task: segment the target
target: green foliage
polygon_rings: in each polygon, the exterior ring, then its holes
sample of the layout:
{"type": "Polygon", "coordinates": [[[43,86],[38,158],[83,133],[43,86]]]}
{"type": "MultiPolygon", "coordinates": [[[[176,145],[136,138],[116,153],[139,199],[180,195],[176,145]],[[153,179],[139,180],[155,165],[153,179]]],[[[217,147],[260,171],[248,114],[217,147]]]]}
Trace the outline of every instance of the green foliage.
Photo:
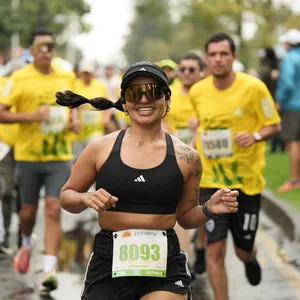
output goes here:
{"type": "Polygon", "coordinates": [[[123,50],[128,62],[132,63],[138,60],[152,60],[161,55],[167,54],[170,50],[169,45],[172,39],[172,24],[169,13],[168,1],[154,0],[141,0],[137,2],[135,7],[136,17],[130,27],[131,32],[124,46],[123,50]]]}
{"type": "Polygon", "coordinates": [[[19,0],[19,7],[17,10],[13,10],[11,4],[12,1],[0,0],[0,30],[1,34],[0,39],[0,51],[3,52],[8,50],[10,46],[10,37],[13,32],[19,31],[21,46],[25,47],[29,46],[32,33],[39,28],[44,28],[52,31],[56,35],[60,35],[70,25],[71,21],[76,21],[81,32],[89,31],[89,25],[82,20],[83,15],[89,12],[90,8],[88,4],[83,0],[53,0],[49,1],[43,0],[19,0]]]}
{"type": "Polygon", "coordinates": [[[239,57],[241,61],[249,67],[254,67],[258,65],[256,50],[262,47],[275,45],[278,41],[278,35],[285,31],[286,29],[294,27],[300,29],[300,18],[285,5],[275,6],[274,0],[166,0],[162,1],[158,0],[137,0],[135,10],[136,16],[130,27],[130,32],[123,50],[126,57],[129,63],[139,60],[146,59],[159,59],[167,56],[177,60],[180,57],[186,52],[192,49],[198,49],[203,52],[205,41],[213,34],[221,31],[226,32],[233,36],[237,44],[239,57]],[[246,29],[249,24],[257,28],[254,36],[249,36],[246,29]]]}
{"type": "Polygon", "coordinates": [[[292,204],[300,212],[300,189],[298,189],[281,194],[276,193],[277,188],[283,184],[289,177],[289,161],[287,152],[283,153],[279,152],[271,154],[272,153],[267,152],[266,157],[266,166],[265,173],[266,183],[266,187],[272,191],[275,195],[277,197],[292,204]]]}

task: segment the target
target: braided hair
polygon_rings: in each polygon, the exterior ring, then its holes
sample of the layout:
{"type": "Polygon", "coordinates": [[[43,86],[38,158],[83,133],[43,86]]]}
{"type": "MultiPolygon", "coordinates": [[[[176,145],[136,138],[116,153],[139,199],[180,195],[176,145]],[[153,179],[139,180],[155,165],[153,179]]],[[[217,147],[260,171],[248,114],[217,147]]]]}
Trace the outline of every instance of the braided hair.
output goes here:
{"type": "Polygon", "coordinates": [[[150,62],[144,61],[140,61],[128,67],[128,68],[123,76],[121,84],[121,97],[117,102],[113,102],[108,99],[103,97],[99,97],[91,99],[86,98],[69,90],[62,92],[56,92],[56,102],[57,104],[71,108],[76,108],[83,104],[89,104],[98,110],[104,110],[112,108],[115,108],[121,111],[125,111],[122,105],[126,102],[123,99],[124,94],[123,90],[127,88],[130,81],[137,77],[146,75],[151,76],[157,79],[159,83],[163,85],[165,94],[167,100],[170,99],[171,91],[168,85],[168,79],[163,69],[156,65],[150,62]]]}
{"type": "Polygon", "coordinates": [[[56,95],[56,103],[62,106],[65,106],[71,108],[71,109],[76,108],[83,104],[89,104],[91,105],[98,110],[106,110],[111,108],[115,108],[121,111],[124,111],[123,105],[121,104],[125,102],[120,98],[117,102],[113,102],[106,98],[102,97],[100,97],[89,99],[86,98],[69,90],[67,90],[63,92],[57,92],[56,95]]]}

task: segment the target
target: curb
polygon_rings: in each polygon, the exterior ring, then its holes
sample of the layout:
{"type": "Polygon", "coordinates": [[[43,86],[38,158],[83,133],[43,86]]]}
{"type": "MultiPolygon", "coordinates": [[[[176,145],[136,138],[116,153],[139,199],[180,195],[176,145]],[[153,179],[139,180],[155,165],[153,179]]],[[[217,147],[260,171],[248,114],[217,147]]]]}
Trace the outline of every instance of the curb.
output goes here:
{"type": "Polygon", "coordinates": [[[300,242],[300,212],[295,210],[295,208],[284,200],[278,199],[272,192],[268,190],[264,190],[262,193],[262,200],[261,204],[262,208],[266,214],[274,223],[278,225],[287,237],[292,241],[296,242],[300,242]]]}

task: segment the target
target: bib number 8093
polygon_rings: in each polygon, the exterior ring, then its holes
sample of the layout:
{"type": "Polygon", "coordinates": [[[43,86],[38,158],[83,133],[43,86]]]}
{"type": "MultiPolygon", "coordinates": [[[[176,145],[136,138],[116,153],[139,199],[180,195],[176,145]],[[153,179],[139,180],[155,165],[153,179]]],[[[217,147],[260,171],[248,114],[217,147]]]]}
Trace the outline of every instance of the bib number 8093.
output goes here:
{"type": "Polygon", "coordinates": [[[139,246],[135,244],[130,244],[132,245],[122,245],[120,248],[119,258],[121,261],[125,261],[129,259],[133,261],[141,259],[145,261],[147,261],[151,259],[153,261],[158,261],[160,258],[160,249],[159,245],[154,244],[150,245],[146,244],[143,244],[139,246]]]}

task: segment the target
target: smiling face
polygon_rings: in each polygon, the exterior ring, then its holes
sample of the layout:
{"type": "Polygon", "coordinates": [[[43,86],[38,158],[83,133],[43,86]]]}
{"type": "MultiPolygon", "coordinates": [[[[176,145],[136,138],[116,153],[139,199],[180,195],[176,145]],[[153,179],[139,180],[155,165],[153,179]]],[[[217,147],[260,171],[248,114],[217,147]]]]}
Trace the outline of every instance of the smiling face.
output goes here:
{"type": "MultiPolygon", "coordinates": [[[[140,101],[136,103],[127,101],[124,105],[125,110],[128,112],[132,122],[142,125],[142,124],[147,125],[158,122],[161,122],[162,117],[165,113],[166,109],[170,104],[170,100],[166,100],[165,96],[159,99],[154,101],[150,101],[144,93],[143,93],[140,101]]],[[[149,76],[141,76],[134,79],[129,83],[128,87],[132,86],[148,84],[158,84],[159,82],[155,79],[149,76]]]]}

